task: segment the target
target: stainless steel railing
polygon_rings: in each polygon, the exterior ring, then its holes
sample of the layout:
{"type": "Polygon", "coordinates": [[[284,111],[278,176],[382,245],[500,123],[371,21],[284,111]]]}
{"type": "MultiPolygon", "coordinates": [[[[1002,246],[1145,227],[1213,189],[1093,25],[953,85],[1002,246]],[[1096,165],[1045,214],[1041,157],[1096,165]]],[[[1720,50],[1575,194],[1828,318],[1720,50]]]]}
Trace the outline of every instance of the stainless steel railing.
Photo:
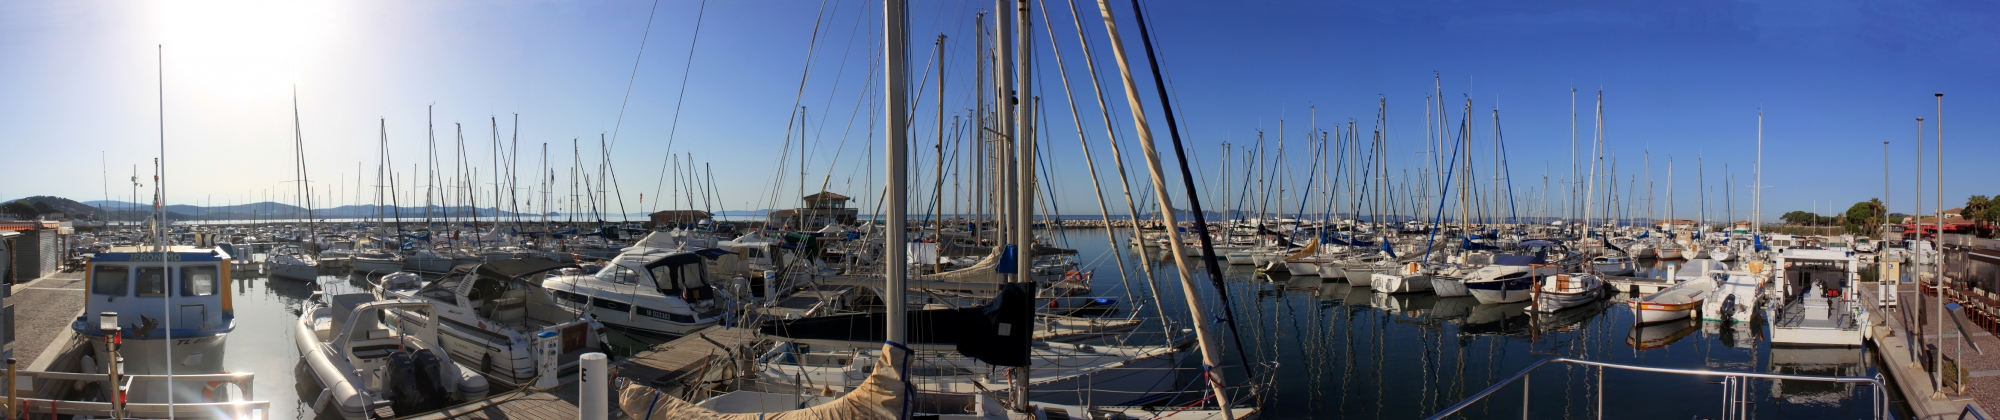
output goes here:
{"type": "Polygon", "coordinates": [[[1724,406],[1723,418],[1750,418],[1747,408],[1751,379],[1789,380],[1827,382],[1869,385],[1873,387],[1874,419],[1888,419],[1891,415],[1885,383],[1879,374],[1873,377],[1854,377],[1797,375],[1666,368],[1608,363],[1558,357],[1539,360],[1517,373],[1482,390],[1478,393],[1429,417],[1434,420],[1447,418],[1495,393],[1518,379],[1522,384],[1522,418],[1529,418],[1529,375],[1539,369],[1550,364],[1570,364],[1596,367],[1597,394],[1596,399],[1598,418],[1604,418],[1603,392],[1604,369],[1611,369],[1698,376],[1723,376],[1724,406]]]}

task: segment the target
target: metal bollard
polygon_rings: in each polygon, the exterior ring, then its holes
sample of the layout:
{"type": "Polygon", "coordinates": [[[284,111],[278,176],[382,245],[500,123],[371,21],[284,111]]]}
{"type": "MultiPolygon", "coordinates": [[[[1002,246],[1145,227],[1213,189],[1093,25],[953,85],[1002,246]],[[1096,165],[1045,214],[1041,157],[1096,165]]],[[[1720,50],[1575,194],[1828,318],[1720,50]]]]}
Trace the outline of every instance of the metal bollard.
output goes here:
{"type": "Polygon", "coordinates": [[[607,356],[602,353],[593,352],[584,354],[580,357],[579,390],[579,418],[585,420],[604,420],[608,418],[609,392],[609,384],[607,380],[607,356]]]}

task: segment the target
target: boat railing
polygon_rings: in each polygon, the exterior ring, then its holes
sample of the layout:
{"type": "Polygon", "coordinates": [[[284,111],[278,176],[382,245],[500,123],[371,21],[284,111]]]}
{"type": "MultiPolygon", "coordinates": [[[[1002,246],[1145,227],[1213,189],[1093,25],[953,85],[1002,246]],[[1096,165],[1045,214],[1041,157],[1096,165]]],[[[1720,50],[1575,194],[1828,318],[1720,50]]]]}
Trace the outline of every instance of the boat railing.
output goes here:
{"type": "Polygon", "coordinates": [[[1988,419],[1983,412],[1971,404],[1966,404],[1961,411],[1958,420],[1967,420],[1968,418],[1980,420],[1986,420],[1988,419]]]}
{"type": "MultiPolygon", "coordinates": [[[[1604,411],[1604,370],[1609,369],[1708,377],[1723,376],[1724,411],[1721,418],[1749,418],[1752,379],[1808,381],[1866,385],[1873,387],[1873,419],[1893,418],[1884,379],[1878,374],[1872,377],[1844,376],[1820,376],[1667,368],[1609,363],[1559,357],[1538,360],[1517,373],[1486,388],[1466,399],[1427,418],[1434,420],[1447,418],[1488,397],[1516,381],[1520,381],[1523,388],[1521,406],[1523,418],[1529,418],[1530,375],[1541,368],[1553,364],[1566,364],[1596,367],[1596,401],[1598,417],[1602,418],[1604,411]]],[[[1984,415],[1978,415],[1978,419],[1985,420],[1984,415]]]]}
{"type": "MultiPolygon", "coordinates": [[[[119,412],[129,418],[168,418],[170,413],[179,416],[245,418],[269,418],[270,402],[254,400],[253,373],[223,373],[190,375],[121,375],[122,387],[129,388],[136,384],[174,382],[203,385],[204,395],[228,391],[220,385],[233,385],[240,393],[242,401],[215,402],[213,396],[202,402],[152,403],[122,403],[122,410],[111,402],[59,400],[21,397],[11,398],[17,402],[19,413],[107,417],[119,412]]],[[[106,374],[18,370],[13,373],[19,381],[8,381],[7,395],[12,396],[21,391],[33,391],[38,379],[94,382],[110,384],[111,380],[106,374]]]]}

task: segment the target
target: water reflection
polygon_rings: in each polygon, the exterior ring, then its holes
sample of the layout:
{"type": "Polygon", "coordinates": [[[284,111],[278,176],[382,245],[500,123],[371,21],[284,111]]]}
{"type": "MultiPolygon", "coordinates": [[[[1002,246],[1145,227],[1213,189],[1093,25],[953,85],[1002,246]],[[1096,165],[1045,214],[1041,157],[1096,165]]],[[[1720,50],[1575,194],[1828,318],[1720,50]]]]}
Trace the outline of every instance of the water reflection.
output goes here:
{"type": "MultiPolygon", "coordinates": [[[[1386,295],[1342,282],[1282,273],[1258,273],[1248,265],[1221,266],[1231,306],[1222,307],[1203,270],[1195,272],[1208,313],[1220,320],[1227,308],[1234,316],[1245,355],[1226,345],[1230,366],[1243,356],[1258,362],[1276,361],[1280,366],[1265,415],[1274,418],[1422,418],[1513,374],[1539,359],[1560,357],[1660,367],[1868,376],[1875,372],[1863,349],[1825,349],[1824,357],[1814,350],[1772,349],[1762,337],[1762,323],[1706,324],[1691,320],[1635,328],[1627,295],[1613,295],[1586,306],[1551,314],[1530,314],[1527,302],[1486,306],[1470,298],[1440,298],[1430,294],[1386,295]]],[[[1650,418],[1716,417],[1722,410],[1721,389],[1700,378],[1615,370],[1605,373],[1604,408],[1617,407],[1605,417],[1623,418],[1639,412],[1650,418]]],[[[1838,418],[1864,416],[1872,402],[1864,394],[1820,384],[1781,383],[1754,380],[1751,417],[1838,418]]],[[[1530,418],[1584,418],[1598,416],[1596,371],[1572,367],[1550,367],[1532,376],[1530,418]]],[[[1469,418],[1519,418],[1522,414],[1519,386],[1500,392],[1514,397],[1489,399],[1462,412],[1469,418]]],[[[1170,314],[1186,316],[1174,267],[1164,259],[1152,261],[1170,314]]],[[[1070,231],[1067,247],[1078,248],[1084,261],[1110,251],[1130,251],[1130,247],[1104,248],[1103,231],[1070,231]]],[[[1666,279],[1684,261],[1639,260],[1634,276],[1666,279]]],[[[1116,288],[1101,275],[1096,286],[1109,290],[1116,288]]]]}

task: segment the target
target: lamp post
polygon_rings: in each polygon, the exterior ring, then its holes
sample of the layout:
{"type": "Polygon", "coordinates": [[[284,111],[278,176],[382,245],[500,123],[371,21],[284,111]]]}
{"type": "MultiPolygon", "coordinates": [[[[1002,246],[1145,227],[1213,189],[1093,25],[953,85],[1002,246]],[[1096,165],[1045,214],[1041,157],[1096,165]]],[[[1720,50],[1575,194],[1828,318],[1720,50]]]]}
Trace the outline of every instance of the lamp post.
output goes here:
{"type": "MultiPolygon", "coordinates": [[[[1941,343],[1943,335],[1944,298],[1944,256],[1941,242],[1943,229],[1942,208],[1943,202],[1942,163],[1941,104],[1943,93],[1935,93],[1938,111],[1937,120],[1933,122],[1937,136],[1937,169],[1937,203],[1935,221],[1938,231],[1934,244],[1937,253],[1934,259],[1936,302],[1936,336],[1941,343]]],[[[1942,385],[1942,351],[1935,351],[1934,391],[1934,398],[1943,397],[1942,385]]]]}

